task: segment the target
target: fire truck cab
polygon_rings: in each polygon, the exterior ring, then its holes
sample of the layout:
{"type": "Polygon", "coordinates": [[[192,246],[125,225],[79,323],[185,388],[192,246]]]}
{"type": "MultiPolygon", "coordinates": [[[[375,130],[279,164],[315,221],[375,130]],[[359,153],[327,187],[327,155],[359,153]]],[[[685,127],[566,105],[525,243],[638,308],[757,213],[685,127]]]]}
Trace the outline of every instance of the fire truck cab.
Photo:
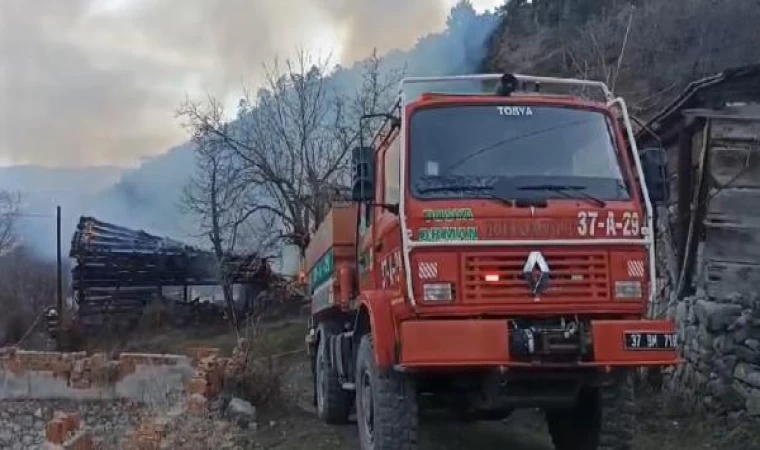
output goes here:
{"type": "Polygon", "coordinates": [[[430,409],[447,409],[463,419],[501,419],[518,407],[542,408],[557,450],[630,449],[633,432],[632,368],[669,366],[679,363],[674,322],[648,319],[648,308],[655,293],[654,204],[664,199],[666,190],[661,148],[638,152],[624,99],[615,98],[603,82],[503,74],[469,76],[403,79],[399,99],[390,113],[365,117],[365,123],[380,116],[382,122],[370,143],[352,151],[352,203],[336,206],[314,235],[305,257],[313,309],[306,342],[312,362],[317,412],[327,423],[343,423],[355,410],[362,450],[416,449],[419,412],[430,409]]]}

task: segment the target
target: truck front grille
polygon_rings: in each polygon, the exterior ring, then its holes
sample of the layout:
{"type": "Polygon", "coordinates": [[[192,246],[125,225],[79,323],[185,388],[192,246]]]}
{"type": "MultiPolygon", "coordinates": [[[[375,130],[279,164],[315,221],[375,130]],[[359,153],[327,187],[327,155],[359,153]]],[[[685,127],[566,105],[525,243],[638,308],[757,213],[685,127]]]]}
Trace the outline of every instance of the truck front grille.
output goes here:
{"type": "MultiPolygon", "coordinates": [[[[534,297],[523,274],[523,270],[530,252],[526,251],[505,250],[462,254],[463,279],[462,302],[467,303],[492,303],[507,300],[520,300],[533,301],[534,297]],[[489,275],[490,281],[485,276],[489,275]]],[[[542,300],[601,301],[609,298],[609,278],[608,255],[605,251],[571,250],[546,250],[541,253],[549,268],[549,276],[548,287],[540,296],[542,300]]]]}

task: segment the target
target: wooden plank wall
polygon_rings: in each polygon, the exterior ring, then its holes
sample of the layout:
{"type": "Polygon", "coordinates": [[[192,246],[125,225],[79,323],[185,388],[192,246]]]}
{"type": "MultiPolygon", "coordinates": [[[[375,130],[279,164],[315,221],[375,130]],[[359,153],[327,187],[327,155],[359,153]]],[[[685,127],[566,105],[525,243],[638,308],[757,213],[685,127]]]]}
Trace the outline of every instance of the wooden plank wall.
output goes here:
{"type": "MultiPolygon", "coordinates": [[[[681,156],[680,151],[681,146],[686,144],[680,141],[688,136],[684,131],[679,138],[670,141],[665,148],[666,152],[666,160],[668,177],[669,199],[666,207],[670,224],[670,231],[674,238],[672,251],[678,254],[677,248],[680,242],[679,223],[679,202],[681,187],[681,183],[691,183],[689,175],[685,181],[681,176],[680,165],[681,156]]],[[[677,282],[677,280],[672,281],[677,282]]]]}
{"type": "Polygon", "coordinates": [[[709,140],[708,168],[711,176],[704,220],[705,261],[707,265],[707,290],[710,297],[721,298],[732,292],[750,293],[760,290],[760,117],[755,119],[720,117],[710,118],[711,126],[709,140]]]}
{"type": "MultiPolygon", "coordinates": [[[[691,206],[695,180],[697,180],[704,125],[704,120],[693,118],[684,119],[669,132],[671,136],[666,145],[667,169],[669,176],[669,186],[670,194],[667,209],[670,228],[669,232],[670,236],[669,244],[670,248],[666,250],[677,263],[676,267],[679,271],[684,259],[686,242],[690,224],[691,206]]],[[[679,281],[677,275],[670,281],[676,286],[679,281]]]]}

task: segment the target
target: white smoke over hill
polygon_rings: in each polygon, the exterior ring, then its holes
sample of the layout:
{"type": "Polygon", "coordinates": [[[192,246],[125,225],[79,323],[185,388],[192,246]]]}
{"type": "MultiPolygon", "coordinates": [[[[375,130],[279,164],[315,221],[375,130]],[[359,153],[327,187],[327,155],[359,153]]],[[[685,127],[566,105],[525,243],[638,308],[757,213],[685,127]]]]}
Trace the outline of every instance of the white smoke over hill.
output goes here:
{"type": "MultiPolygon", "coordinates": [[[[184,144],[174,148],[164,155],[146,161],[136,169],[124,172],[116,182],[109,186],[102,186],[96,196],[73,192],[69,193],[76,199],[65,202],[63,229],[65,250],[79,215],[93,215],[103,220],[161,235],[166,235],[192,243],[196,243],[197,226],[190,217],[183,216],[177,208],[182,189],[194,169],[192,144],[184,144]]],[[[491,13],[478,14],[472,9],[465,6],[459,6],[452,11],[445,30],[422,37],[411,50],[392,50],[385,55],[384,68],[391,69],[405,67],[405,74],[412,76],[458,74],[478,71],[486,52],[486,41],[498,24],[499,18],[491,13]]],[[[354,92],[361,82],[361,67],[359,62],[351,67],[337,67],[329,82],[334,88],[354,92]]],[[[372,40],[368,29],[361,30],[362,19],[354,19],[352,33],[361,33],[362,39],[353,40],[347,51],[359,53],[369,51],[372,40]]],[[[44,255],[52,256],[56,253],[50,239],[38,239],[39,228],[32,235],[25,233],[26,241],[44,255]]],[[[48,201],[49,212],[54,208],[54,203],[48,201]]],[[[64,194],[48,197],[59,198],[68,196],[64,194]]]]}

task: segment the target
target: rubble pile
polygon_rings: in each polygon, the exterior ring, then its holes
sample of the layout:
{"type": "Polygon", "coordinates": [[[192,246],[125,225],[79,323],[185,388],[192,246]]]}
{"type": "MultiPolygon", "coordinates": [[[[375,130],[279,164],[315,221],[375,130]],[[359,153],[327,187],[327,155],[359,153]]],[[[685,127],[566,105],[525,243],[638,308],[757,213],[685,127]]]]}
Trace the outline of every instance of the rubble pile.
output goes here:
{"type": "MultiPolygon", "coordinates": [[[[0,449],[21,450],[48,448],[65,448],[64,442],[69,442],[72,435],[83,435],[85,431],[92,439],[93,447],[106,450],[117,449],[117,440],[137,423],[141,406],[133,402],[108,400],[106,401],[41,400],[16,400],[0,402],[0,449]],[[78,427],[67,428],[69,423],[64,420],[64,416],[78,419],[78,427]]],[[[79,437],[83,442],[87,438],[79,437]]]]}

